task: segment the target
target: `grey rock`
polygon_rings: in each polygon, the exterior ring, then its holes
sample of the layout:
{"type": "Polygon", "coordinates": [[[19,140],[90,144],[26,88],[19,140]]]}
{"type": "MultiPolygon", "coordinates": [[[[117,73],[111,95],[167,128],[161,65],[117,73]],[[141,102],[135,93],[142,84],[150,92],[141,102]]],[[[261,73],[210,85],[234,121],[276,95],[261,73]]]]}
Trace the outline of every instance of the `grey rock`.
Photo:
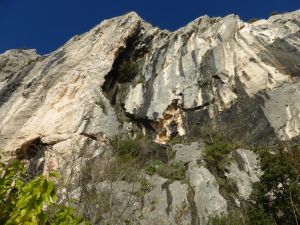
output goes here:
{"type": "Polygon", "coordinates": [[[292,84],[285,84],[278,88],[274,90],[266,92],[265,99],[265,103],[263,107],[263,110],[270,123],[281,140],[289,140],[298,136],[300,129],[300,104],[299,100],[300,94],[300,85],[299,81],[292,84]]]}
{"type": "Polygon", "coordinates": [[[227,202],[219,192],[219,186],[213,174],[211,174],[209,170],[202,166],[200,168],[194,167],[188,170],[189,176],[190,184],[194,191],[194,199],[198,211],[199,219],[204,222],[210,215],[215,215],[225,213],[227,213],[227,202]]]}
{"type": "Polygon", "coordinates": [[[230,172],[225,176],[232,179],[236,182],[238,190],[238,194],[241,200],[247,200],[249,197],[252,191],[252,187],[254,183],[259,181],[259,179],[262,174],[259,163],[258,156],[252,151],[244,149],[238,149],[233,153],[233,157],[234,159],[228,168],[230,172]]]}
{"type": "Polygon", "coordinates": [[[141,223],[144,224],[154,225],[161,224],[169,225],[174,224],[190,224],[191,219],[190,216],[189,203],[187,198],[188,192],[188,185],[181,183],[178,181],[171,183],[167,180],[156,175],[151,178],[151,182],[155,187],[152,191],[145,195],[144,200],[144,207],[142,213],[142,219],[141,223]]]}
{"type": "Polygon", "coordinates": [[[25,50],[21,49],[18,49],[14,50],[9,50],[2,54],[0,54],[0,84],[3,84],[4,81],[10,78],[14,74],[22,69],[34,61],[39,57],[34,49],[29,49],[25,50]]]}
{"type": "MultiPolygon", "coordinates": [[[[299,80],[300,70],[300,10],[276,16],[250,24],[241,21],[238,16],[232,15],[221,18],[200,17],[184,27],[172,32],[156,28],[145,22],[135,12],[104,21],[88,32],[73,38],[60,48],[48,55],[38,56],[34,50],[10,50],[0,55],[0,150],[8,158],[16,157],[30,161],[38,166],[44,163],[43,171],[45,175],[54,170],[61,171],[63,182],[70,186],[58,188],[61,202],[73,198],[77,201],[76,206],[89,216],[96,225],[102,219],[106,222],[123,223],[125,219],[135,224],[196,224],[209,216],[227,212],[228,204],[220,192],[216,178],[207,168],[197,165],[202,156],[203,144],[194,142],[189,145],[176,145],[172,147],[176,153],[175,160],[187,165],[187,183],[174,182],[156,175],[148,178],[153,188],[141,198],[135,195],[141,185],[122,180],[112,181],[103,174],[114,157],[109,138],[120,133],[134,137],[137,123],[143,132],[156,136],[155,142],[165,143],[173,136],[189,135],[195,126],[201,135],[210,129],[217,129],[233,140],[251,144],[267,144],[299,138],[300,132],[299,80]],[[118,76],[118,69],[123,60],[135,61],[139,71],[132,80],[122,83],[118,76]],[[114,196],[108,211],[99,199],[90,196],[114,196]],[[37,142],[39,155],[30,158],[27,153],[37,142]],[[104,212],[101,219],[98,211],[104,212]]],[[[249,197],[253,183],[259,180],[260,172],[256,155],[247,150],[239,149],[233,154],[234,160],[228,168],[228,177],[237,181],[238,190],[236,204],[249,197]]]]}
{"type": "Polygon", "coordinates": [[[201,159],[202,153],[204,148],[204,144],[202,143],[194,142],[189,145],[179,144],[172,146],[173,152],[174,150],[176,154],[175,156],[175,160],[184,163],[184,164],[192,162],[192,161],[195,162],[200,159],[201,159]]]}

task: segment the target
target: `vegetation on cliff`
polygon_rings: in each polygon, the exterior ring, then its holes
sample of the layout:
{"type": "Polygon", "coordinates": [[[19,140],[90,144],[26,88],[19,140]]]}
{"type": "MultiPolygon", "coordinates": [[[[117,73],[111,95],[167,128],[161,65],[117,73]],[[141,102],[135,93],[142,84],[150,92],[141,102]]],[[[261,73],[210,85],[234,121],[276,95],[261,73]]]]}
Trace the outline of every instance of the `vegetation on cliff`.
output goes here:
{"type": "Polygon", "coordinates": [[[25,224],[36,225],[59,225],[66,224],[70,225],[85,224],[84,219],[76,216],[74,209],[60,204],[56,203],[57,198],[55,184],[50,180],[43,176],[37,176],[32,180],[28,180],[26,173],[26,169],[20,161],[14,160],[9,165],[0,164],[0,224],[11,225],[25,224]]]}

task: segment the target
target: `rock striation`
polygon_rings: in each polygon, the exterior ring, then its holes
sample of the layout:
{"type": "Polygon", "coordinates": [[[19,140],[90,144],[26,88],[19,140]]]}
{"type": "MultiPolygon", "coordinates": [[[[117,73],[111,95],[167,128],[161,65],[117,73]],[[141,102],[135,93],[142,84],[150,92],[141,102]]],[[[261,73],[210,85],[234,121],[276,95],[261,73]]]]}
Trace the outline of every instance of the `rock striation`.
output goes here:
{"type": "Polygon", "coordinates": [[[35,50],[28,49],[10,50],[0,55],[0,153],[5,160],[14,157],[27,161],[35,168],[34,173],[59,170],[70,187],[60,187],[61,199],[75,199],[76,204],[95,225],[101,220],[118,224],[127,220],[133,224],[199,224],[206,217],[228,211],[234,204],[239,208],[239,202],[247,199],[251,192],[253,183],[259,180],[259,163],[255,154],[247,149],[238,149],[233,154],[233,160],[227,169],[226,177],[236,181],[238,191],[235,197],[223,196],[216,177],[203,161],[203,151],[205,144],[202,139],[188,144],[184,143],[170,147],[175,156],[172,161],[184,164],[186,171],[184,182],[176,181],[157,175],[152,176],[146,175],[136,184],[127,181],[103,179],[107,164],[115,160],[110,140],[116,135],[125,134],[135,138],[137,128],[163,146],[171,140],[181,137],[205,136],[216,130],[233,141],[246,144],[270,145],[283,141],[298,141],[300,136],[300,81],[300,10],[294,12],[273,16],[266,20],[260,20],[250,24],[242,21],[235,15],[213,18],[202,16],[184,27],[172,32],[154,27],[140,18],[136,13],[131,13],[102,22],[88,32],[74,37],[56,51],[44,56],[38,55],[35,50]],[[110,212],[105,210],[100,203],[105,196],[114,196],[115,202],[109,206],[110,212]],[[125,63],[135,71],[122,78],[125,63]],[[137,193],[146,183],[148,188],[142,199],[137,193]],[[88,192],[97,194],[99,202],[92,202],[88,192]]]}

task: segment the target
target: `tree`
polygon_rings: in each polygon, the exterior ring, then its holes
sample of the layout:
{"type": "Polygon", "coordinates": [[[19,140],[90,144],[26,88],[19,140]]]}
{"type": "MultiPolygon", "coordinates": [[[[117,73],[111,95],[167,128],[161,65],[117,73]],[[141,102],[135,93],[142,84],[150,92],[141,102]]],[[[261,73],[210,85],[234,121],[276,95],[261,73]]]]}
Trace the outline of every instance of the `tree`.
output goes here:
{"type": "Polygon", "coordinates": [[[273,152],[268,149],[259,149],[258,151],[261,161],[261,167],[263,174],[261,177],[260,182],[255,183],[251,198],[253,208],[258,209],[258,208],[266,214],[273,218],[276,222],[276,224],[288,225],[297,224],[300,220],[300,179],[299,172],[297,169],[297,165],[299,165],[299,158],[292,158],[291,155],[295,155],[292,151],[299,151],[296,149],[287,152],[281,148],[278,153],[273,152]]]}
{"type": "Polygon", "coordinates": [[[19,224],[44,225],[56,225],[61,224],[76,225],[84,222],[84,219],[74,215],[74,209],[61,205],[55,203],[57,198],[56,196],[55,183],[42,176],[37,176],[32,180],[28,180],[26,173],[26,169],[20,161],[14,160],[9,165],[0,164],[0,206],[1,210],[0,219],[0,224],[11,225],[19,224]],[[52,213],[50,209],[55,209],[52,213]]]}

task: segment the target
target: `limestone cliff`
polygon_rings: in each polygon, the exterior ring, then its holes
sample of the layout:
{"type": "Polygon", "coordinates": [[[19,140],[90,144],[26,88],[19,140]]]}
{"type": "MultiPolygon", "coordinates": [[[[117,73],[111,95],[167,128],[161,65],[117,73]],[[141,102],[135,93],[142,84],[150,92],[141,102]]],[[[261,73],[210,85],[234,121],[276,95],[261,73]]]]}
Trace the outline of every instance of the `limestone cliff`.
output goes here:
{"type": "MultiPolygon", "coordinates": [[[[74,198],[95,224],[99,221],[98,215],[88,201],[81,201],[86,192],[104,192],[112,186],[104,180],[99,180],[100,173],[113,156],[109,140],[119,133],[136,135],[135,129],[139,129],[165,148],[167,142],[179,136],[200,136],[197,142],[175,145],[171,147],[176,156],[174,160],[185,164],[187,183],[171,182],[167,179],[157,175],[146,177],[153,187],[143,198],[143,202],[136,196],[128,195],[139,187],[124,181],[114,181],[117,195],[116,212],[124,218],[130,217],[134,223],[151,224],[185,224],[199,224],[202,217],[212,214],[228,211],[228,199],[221,195],[214,175],[200,162],[203,143],[200,138],[216,130],[236,143],[269,145],[288,140],[299,141],[300,129],[300,81],[300,10],[275,16],[249,24],[240,20],[238,16],[230,15],[224,18],[211,18],[204,16],[173,32],[159,29],[142,20],[136,13],[131,13],[102,22],[87,33],[74,37],[56,51],[42,57],[33,50],[10,50],[0,55],[0,150],[5,159],[15,157],[24,160],[28,160],[35,169],[46,173],[52,170],[60,170],[72,188],[60,188],[68,198],[74,198]],[[120,68],[126,61],[136,71],[127,77],[122,77],[120,68]],[[122,200],[129,198],[131,205],[121,205],[122,200]],[[131,208],[126,213],[123,208],[131,208]],[[88,166],[89,176],[85,173],[88,166]],[[179,209],[181,217],[177,217],[179,209]]],[[[257,165],[256,157],[246,149],[239,149],[234,152],[247,168],[243,171],[234,163],[228,167],[227,176],[237,180],[238,192],[233,199],[239,201],[247,198],[251,191],[251,183],[258,181],[259,173],[253,172],[257,165]]]]}

